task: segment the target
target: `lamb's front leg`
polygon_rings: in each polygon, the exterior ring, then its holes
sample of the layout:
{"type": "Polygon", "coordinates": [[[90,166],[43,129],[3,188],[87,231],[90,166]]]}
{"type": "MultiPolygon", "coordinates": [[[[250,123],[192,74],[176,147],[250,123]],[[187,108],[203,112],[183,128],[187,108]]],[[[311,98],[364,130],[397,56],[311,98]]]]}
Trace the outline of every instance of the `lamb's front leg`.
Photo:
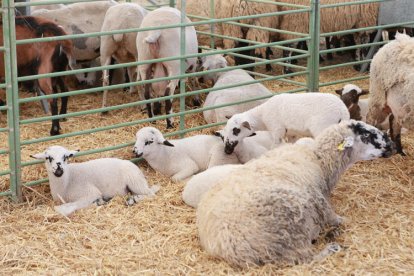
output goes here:
{"type": "Polygon", "coordinates": [[[191,161],[193,162],[187,162],[190,164],[186,164],[183,169],[178,172],[171,177],[174,182],[182,181],[183,180],[195,174],[200,170],[198,166],[195,162],[191,161]]]}
{"type": "Polygon", "coordinates": [[[96,202],[97,200],[101,199],[101,198],[100,194],[96,196],[90,196],[82,198],[74,202],[65,203],[61,205],[57,206],[54,207],[55,211],[65,216],[68,216],[77,210],[88,207],[89,206],[96,202]]]}

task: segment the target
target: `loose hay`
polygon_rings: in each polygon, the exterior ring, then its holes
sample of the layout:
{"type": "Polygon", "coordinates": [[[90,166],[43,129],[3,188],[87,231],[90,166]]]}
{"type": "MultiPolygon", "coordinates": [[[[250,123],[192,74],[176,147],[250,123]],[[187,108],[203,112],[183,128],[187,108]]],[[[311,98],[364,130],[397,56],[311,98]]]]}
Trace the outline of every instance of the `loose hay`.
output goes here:
{"type": "MultiPolygon", "coordinates": [[[[368,273],[379,274],[413,273],[414,269],[414,204],[413,178],[414,174],[414,133],[402,136],[407,157],[395,156],[389,159],[360,163],[345,174],[335,190],[332,201],[338,214],[345,217],[345,223],[337,230],[326,234],[326,241],[322,235],[315,247],[320,249],[333,238],[346,249],[320,262],[284,268],[271,265],[241,270],[231,267],[226,263],[208,256],[200,247],[197,237],[195,211],[182,202],[181,193],[185,183],[176,184],[154,171],[144,161],[139,166],[151,184],[159,184],[163,187],[154,199],[148,199],[131,207],[125,206],[125,199],[118,197],[105,206],[93,207],[79,211],[68,219],[60,216],[54,212],[48,185],[24,189],[24,203],[18,204],[11,203],[7,198],[0,198],[0,269],[4,275],[32,273],[54,275],[79,274],[160,274],[164,275],[193,274],[223,275],[228,274],[279,274],[296,275],[325,273],[366,275],[368,273]]],[[[26,146],[22,149],[23,160],[29,160],[29,154],[42,151],[50,144],[61,144],[70,148],[86,150],[123,143],[132,142],[139,126],[134,126],[46,143],[26,146]]],[[[105,117],[98,114],[74,118],[62,123],[63,133],[146,117],[134,108],[126,110],[114,111],[105,117]]],[[[69,99],[69,112],[99,107],[102,95],[92,94],[69,99]]],[[[22,131],[23,140],[43,136],[49,132],[50,121],[31,127],[23,126],[22,131]]],[[[25,182],[47,177],[43,164],[35,167],[24,168],[22,174],[25,182]]],[[[99,157],[114,156],[126,159],[132,158],[131,147],[97,155],[74,158],[77,162],[99,157]]],[[[322,83],[359,74],[349,69],[339,69],[321,75],[322,83]]],[[[135,100],[137,96],[113,91],[108,95],[113,105],[135,100]]],[[[24,104],[21,114],[23,118],[39,116],[41,109],[39,103],[24,104]]],[[[186,127],[193,127],[204,123],[201,114],[187,116],[186,127]]],[[[274,91],[285,91],[293,87],[279,82],[265,84],[274,91]]],[[[7,177],[1,177],[0,190],[6,187],[7,177]]],[[[0,161],[1,169],[5,168],[8,162],[2,157],[0,161]]],[[[164,131],[166,122],[162,121],[155,125],[164,131]]],[[[367,80],[355,83],[367,88],[367,80]]],[[[327,92],[342,85],[320,89],[327,92]]],[[[4,138],[0,142],[3,149],[7,144],[4,138]]],[[[5,123],[3,115],[0,122],[5,123]]],[[[201,133],[210,133],[209,129],[201,133]]],[[[305,80],[299,77],[295,80],[305,80]]]]}

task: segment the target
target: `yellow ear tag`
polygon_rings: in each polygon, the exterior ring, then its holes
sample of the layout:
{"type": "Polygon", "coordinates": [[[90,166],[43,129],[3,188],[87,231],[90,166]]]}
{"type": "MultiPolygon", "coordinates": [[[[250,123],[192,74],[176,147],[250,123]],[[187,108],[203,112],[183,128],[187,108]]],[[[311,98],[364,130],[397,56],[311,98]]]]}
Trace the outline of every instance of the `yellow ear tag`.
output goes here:
{"type": "Polygon", "coordinates": [[[344,146],[345,142],[343,142],[339,144],[337,148],[338,148],[339,151],[342,151],[346,148],[344,146]]]}

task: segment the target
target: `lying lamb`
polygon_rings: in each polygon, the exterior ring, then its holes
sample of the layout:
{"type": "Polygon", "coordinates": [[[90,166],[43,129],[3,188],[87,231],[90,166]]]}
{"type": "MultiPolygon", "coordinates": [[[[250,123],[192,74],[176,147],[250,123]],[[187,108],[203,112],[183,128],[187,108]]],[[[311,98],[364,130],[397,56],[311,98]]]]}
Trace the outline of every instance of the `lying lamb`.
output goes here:
{"type": "MultiPolygon", "coordinates": [[[[272,94],[263,84],[259,83],[244,85],[242,86],[224,89],[212,92],[208,94],[204,103],[203,108],[237,102],[262,97],[270,97],[272,94]]],[[[213,109],[204,110],[203,115],[207,123],[223,122],[233,115],[239,113],[244,112],[265,102],[267,98],[250,102],[213,109]]],[[[214,86],[214,88],[231,85],[255,81],[247,72],[241,69],[237,69],[221,73],[217,81],[214,86]]]]}
{"type": "Polygon", "coordinates": [[[176,140],[166,140],[160,131],[153,127],[143,127],[136,134],[136,142],[132,151],[139,157],[143,157],[153,169],[169,177],[174,181],[181,181],[201,171],[204,171],[208,166],[210,156],[209,152],[215,145],[223,143],[220,138],[212,135],[198,135],[176,140]]]}
{"type": "Polygon", "coordinates": [[[295,94],[279,94],[272,97],[264,103],[243,113],[237,114],[233,116],[228,120],[223,132],[226,153],[232,153],[239,142],[249,136],[258,130],[268,130],[272,135],[274,144],[280,144],[287,135],[300,137],[307,136],[315,137],[327,127],[345,120],[349,120],[350,116],[346,107],[342,101],[334,95],[330,94],[311,92],[313,93],[295,94]]]}
{"type": "Polygon", "coordinates": [[[341,248],[336,244],[329,245],[320,253],[316,255],[311,245],[326,225],[339,225],[342,219],[336,215],[329,201],[330,194],[344,171],[359,161],[391,156],[395,151],[393,142],[381,131],[363,122],[351,120],[330,126],[317,136],[312,146],[288,144],[270,151],[260,158],[252,161],[235,169],[202,197],[197,209],[197,225],[202,247],[210,254],[221,258],[234,265],[245,267],[252,264],[262,265],[267,263],[286,264],[302,263],[322,258],[341,248]]]}
{"type": "Polygon", "coordinates": [[[72,151],[60,146],[51,146],[45,152],[33,155],[31,157],[44,160],[48,175],[52,197],[54,201],[58,201],[64,204],[55,207],[55,210],[61,214],[67,216],[79,209],[87,207],[95,203],[102,204],[117,195],[124,195],[131,191],[132,195],[127,202],[130,206],[146,196],[154,196],[159,189],[159,186],[155,185],[150,188],[142,172],[130,161],[113,158],[105,158],[97,159],[81,163],[68,164],[68,159],[73,156],[79,151],[72,151]]]}

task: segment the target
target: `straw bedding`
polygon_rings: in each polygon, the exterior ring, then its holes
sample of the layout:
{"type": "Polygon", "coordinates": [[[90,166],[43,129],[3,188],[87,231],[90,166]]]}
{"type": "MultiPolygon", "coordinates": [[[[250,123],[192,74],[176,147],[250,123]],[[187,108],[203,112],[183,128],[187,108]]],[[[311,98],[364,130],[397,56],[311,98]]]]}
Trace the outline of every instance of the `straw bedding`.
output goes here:
{"type": "MultiPolygon", "coordinates": [[[[168,179],[155,172],[143,161],[139,165],[151,184],[159,184],[163,187],[154,199],[148,199],[131,207],[125,206],[125,199],[118,197],[105,206],[93,207],[79,211],[69,218],[62,217],[54,212],[48,185],[24,189],[24,202],[19,204],[12,203],[6,198],[0,198],[0,270],[3,275],[28,274],[66,275],[70,274],[95,275],[158,274],[167,275],[190,274],[208,274],[212,275],[235,274],[273,275],[278,274],[292,275],[338,273],[355,275],[412,273],[414,269],[414,191],[413,187],[414,165],[414,134],[411,132],[403,136],[403,143],[408,157],[395,156],[389,159],[379,160],[357,164],[343,176],[333,195],[332,201],[338,214],[346,218],[345,223],[338,229],[328,229],[314,247],[321,248],[328,242],[334,240],[346,249],[320,262],[291,267],[278,267],[270,265],[239,270],[219,260],[209,257],[199,246],[195,223],[195,210],[182,203],[181,196],[184,183],[174,184],[168,179]]],[[[133,126],[45,143],[23,146],[22,158],[26,161],[31,153],[43,151],[50,144],[59,144],[75,149],[86,150],[123,143],[132,142],[139,126],[133,126]]],[[[69,119],[61,124],[63,133],[146,117],[134,108],[110,112],[106,117],[98,114],[69,119]]],[[[70,98],[69,112],[99,107],[102,95],[92,94],[70,98]]],[[[22,139],[40,138],[49,132],[50,121],[22,128],[22,139]]],[[[114,156],[126,159],[132,158],[131,147],[96,155],[75,158],[75,162],[106,156],[114,156]]],[[[41,164],[23,170],[22,175],[25,182],[46,177],[45,167],[41,164]]],[[[358,74],[350,69],[340,69],[320,75],[323,82],[354,76],[358,74]]],[[[137,96],[118,91],[109,93],[110,104],[119,104],[134,100],[137,96]]],[[[39,103],[22,105],[21,117],[28,118],[42,115],[39,103]]],[[[186,127],[203,124],[202,114],[186,116],[186,127]]],[[[285,84],[272,82],[265,84],[274,91],[283,91],[292,87],[285,84]]],[[[8,178],[1,176],[0,191],[5,189],[8,178]]],[[[3,170],[9,161],[0,156],[0,165],[3,170]]],[[[2,149],[8,144],[3,134],[0,141],[2,149]]],[[[162,121],[155,125],[164,131],[166,122],[162,121]]],[[[358,81],[359,86],[368,87],[368,81],[358,81]]],[[[342,85],[320,89],[328,92],[342,85]]],[[[6,116],[0,116],[0,123],[4,125],[6,116]]],[[[31,94],[21,93],[25,98],[31,94]]]]}

